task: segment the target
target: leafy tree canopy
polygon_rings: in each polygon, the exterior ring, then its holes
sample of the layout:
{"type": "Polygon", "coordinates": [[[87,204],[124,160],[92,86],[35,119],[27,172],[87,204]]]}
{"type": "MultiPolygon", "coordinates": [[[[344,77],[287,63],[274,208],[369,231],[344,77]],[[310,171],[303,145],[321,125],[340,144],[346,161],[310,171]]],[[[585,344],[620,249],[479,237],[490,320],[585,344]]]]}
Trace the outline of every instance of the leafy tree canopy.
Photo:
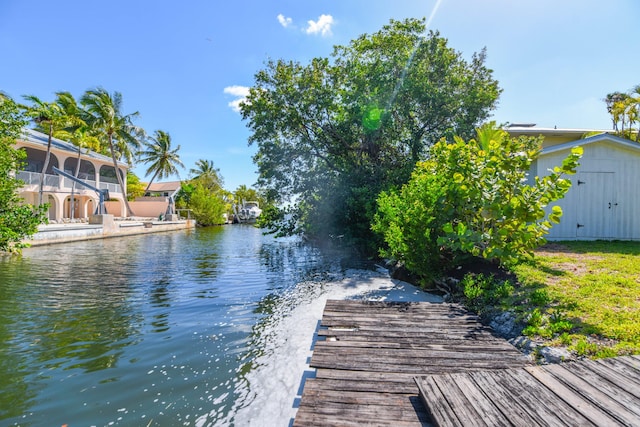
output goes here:
{"type": "Polygon", "coordinates": [[[192,190],[189,196],[189,207],[192,211],[197,223],[202,226],[207,226],[223,224],[225,220],[224,216],[227,208],[224,198],[224,190],[213,191],[204,185],[202,181],[196,180],[193,185],[192,190]]]}
{"type": "Polygon", "coordinates": [[[127,198],[130,202],[134,200],[138,197],[144,196],[146,187],[144,183],[141,182],[139,177],[134,173],[130,169],[127,172],[127,198]]]}
{"type": "Polygon", "coordinates": [[[22,240],[36,232],[38,225],[46,221],[45,213],[48,208],[47,204],[36,207],[23,203],[17,192],[23,182],[14,177],[25,155],[24,151],[15,149],[14,144],[26,122],[19,108],[13,100],[0,94],[0,252],[18,251],[23,247],[22,240]]]}
{"type": "Polygon", "coordinates": [[[486,119],[495,106],[501,90],[490,69],[486,68],[484,50],[467,61],[436,32],[425,33],[425,20],[408,19],[404,21],[392,21],[375,34],[361,36],[346,46],[336,46],[331,58],[314,58],[306,65],[284,60],[270,61],[255,75],[255,84],[242,108],[243,117],[252,132],[248,143],[257,145],[258,150],[254,158],[259,170],[259,185],[271,194],[278,194],[280,203],[289,202],[288,215],[272,210],[271,230],[282,233],[305,233],[311,237],[323,237],[340,234],[357,243],[372,241],[369,225],[375,211],[375,201],[379,191],[405,183],[417,161],[425,158],[429,146],[442,137],[470,137],[475,127],[486,119]]]}

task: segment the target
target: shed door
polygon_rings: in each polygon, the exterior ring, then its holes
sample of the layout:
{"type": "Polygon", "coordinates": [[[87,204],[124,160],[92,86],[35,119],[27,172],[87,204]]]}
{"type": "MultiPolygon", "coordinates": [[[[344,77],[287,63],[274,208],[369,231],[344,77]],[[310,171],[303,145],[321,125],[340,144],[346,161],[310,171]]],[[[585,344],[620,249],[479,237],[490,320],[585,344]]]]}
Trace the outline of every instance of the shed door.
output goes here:
{"type": "Polygon", "coordinates": [[[577,175],[577,188],[578,204],[576,208],[577,227],[576,236],[584,238],[605,239],[613,238],[613,231],[614,217],[617,205],[615,191],[613,172],[579,172],[577,175]]]}

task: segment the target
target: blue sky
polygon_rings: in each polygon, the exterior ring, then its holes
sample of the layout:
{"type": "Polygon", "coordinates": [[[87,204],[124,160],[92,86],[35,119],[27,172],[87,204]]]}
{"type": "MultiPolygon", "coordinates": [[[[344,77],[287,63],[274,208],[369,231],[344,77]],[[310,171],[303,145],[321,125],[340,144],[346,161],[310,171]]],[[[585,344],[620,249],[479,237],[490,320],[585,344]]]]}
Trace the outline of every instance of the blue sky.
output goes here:
{"type": "MultiPolygon", "coordinates": [[[[467,59],[486,46],[488,64],[504,91],[492,119],[500,123],[532,123],[550,127],[611,129],[611,123],[602,100],[610,91],[626,91],[640,83],[640,25],[640,2],[636,0],[357,0],[274,1],[262,0],[112,0],[99,2],[83,0],[0,0],[0,89],[18,100],[27,93],[52,102],[56,91],[69,91],[78,98],[87,89],[99,86],[123,93],[125,113],[140,111],[138,123],[150,133],[159,128],[171,134],[173,143],[181,145],[180,155],[186,167],[179,177],[186,178],[197,159],[212,160],[221,171],[227,190],[254,183],[257,177],[252,158],[256,148],[247,146],[248,130],[233,106],[268,59],[294,60],[305,64],[313,57],[329,57],[334,45],[344,45],[364,33],[373,33],[393,19],[432,17],[430,29],[438,30],[467,59]]],[[[144,181],[144,164],[133,169],[144,181]]]]}

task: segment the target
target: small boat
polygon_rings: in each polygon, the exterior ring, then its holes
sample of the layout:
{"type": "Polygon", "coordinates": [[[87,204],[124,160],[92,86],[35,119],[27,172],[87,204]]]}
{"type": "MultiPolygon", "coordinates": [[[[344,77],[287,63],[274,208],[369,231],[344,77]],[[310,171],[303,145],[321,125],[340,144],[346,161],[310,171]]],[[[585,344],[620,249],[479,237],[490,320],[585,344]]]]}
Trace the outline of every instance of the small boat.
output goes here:
{"type": "Polygon", "coordinates": [[[234,222],[239,223],[255,223],[258,218],[262,212],[257,201],[243,201],[242,205],[234,205],[234,211],[235,215],[234,222]]]}

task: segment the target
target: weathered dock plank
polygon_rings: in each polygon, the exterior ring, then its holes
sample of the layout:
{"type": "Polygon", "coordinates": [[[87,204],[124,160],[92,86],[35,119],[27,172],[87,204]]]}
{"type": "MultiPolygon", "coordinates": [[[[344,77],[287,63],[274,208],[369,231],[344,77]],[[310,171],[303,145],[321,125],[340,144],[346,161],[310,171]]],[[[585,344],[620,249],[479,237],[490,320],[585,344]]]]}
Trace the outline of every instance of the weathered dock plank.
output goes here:
{"type": "Polygon", "coordinates": [[[472,370],[521,367],[529,364],[529,360],[504,340],[494,335],[491,329],[482,325],[477,316],[456,305],[429,303],[396,303],[329,300],[326,304],[310,364],[316,371],[316,377],[306,381],[299,409],[294,421],[294,426],[324,426],[377,425],[412,426],[430,425],[429,414],[419,398],[419,390],[414,380],[414,376],[451,372],[466,372],[472,370]]]}
{"type": "Polygon", "coordinates": [[[475,426],[486,425],[486,419],[490,420],[489,425],[536,426],[640,426],[640,383],[636,375],[637,357],[620,357],[595,361],[588,360],[564,364],[526,367],[509,369],[438,374],[416,377],[416,382],[420,390],[420,395],[436,426],[475,426]]]}

